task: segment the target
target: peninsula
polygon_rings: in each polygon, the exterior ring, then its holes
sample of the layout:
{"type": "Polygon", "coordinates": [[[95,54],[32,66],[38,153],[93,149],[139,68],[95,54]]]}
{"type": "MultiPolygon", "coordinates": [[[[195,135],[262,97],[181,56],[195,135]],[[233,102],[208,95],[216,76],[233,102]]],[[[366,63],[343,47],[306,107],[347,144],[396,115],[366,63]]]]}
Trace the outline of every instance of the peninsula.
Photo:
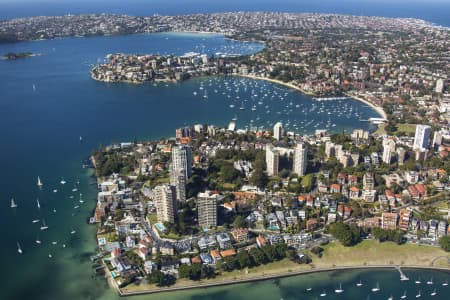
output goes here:
{"type": "Polygon", "coordinates": [[[30,53],[32,52],[14,53],[10,52],[5,54],[0,57],[5,60],[14,60],[21,59],[29,57],[38,56],[38,54],[30,53]]]}
{"type": "Polygon", "coordinates": [[[98,223],[97,238],[99,253],[93,260],[102,264],[111,285],[122,296],[238,283],[340,268],[395,267],[449,268],[450,239],[447,235],[448,225],[442,207],[448,205],[448,174],[450,167],[449,159],[435,160],[440,154],[430,146],[425,159],[414,147],[413,141],[403,136],[373,137],[361,129],[349,134],[330,134],[322,129],[313,135],[287,134],[278,122],[271,130],[235,130],[234,126],[222,128],[213,125],[197,124],[176,129],[174,138],[140,142],[114,144],[97,150],[91,157],[98,180],[99,192],[91,223],[98,223]]]}

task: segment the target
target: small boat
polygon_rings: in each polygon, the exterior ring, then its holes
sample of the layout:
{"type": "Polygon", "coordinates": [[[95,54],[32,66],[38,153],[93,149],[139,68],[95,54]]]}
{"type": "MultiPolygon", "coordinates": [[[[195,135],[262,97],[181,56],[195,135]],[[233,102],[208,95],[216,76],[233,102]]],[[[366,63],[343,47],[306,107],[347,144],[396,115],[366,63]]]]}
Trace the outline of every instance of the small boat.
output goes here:
{"type": "Polygon", "coordinates": [[[31,221],[33,222],[31,223],[37,223],[41,220],[37,219],[35,219],[31,221]]]}
{"type": "Polygon", "coordinates": [[[17,251],[19,254],[23,254],[23,250],[22,250],[20,245],[17,241],[17,249],[18,247],[17,251]]]}
{"type": "Polygon", "coordinates": [[[66,182],[63,177],[60,182],[62,185],[66,184],[66,182]]]}
{"type": "Polygon", "coordinates": [[[65,248],[66,248],[66,244],[62,244],[62,247],[65,248]]]}
{"type": "Polygon", "coordinates": [[[17,208],[18,205],[16,204],[13,198],[12,197],[10,207],[13,208],[17,208]]]}
{"type": "Polygon", "coordinates": [[[433,285],[433,278],[431,278],[428,282],[427,280],[427,285],[433,285]]]}
{"type": "Polygon", "coordinates": [[[83,138],[81,137],[83,136],[79,136],[79,141],[81,142],[83,138]]]}
{"type": "Polygon", "coordinates": [[[72,192],[77,192],[78,190],[75,186],[72,190],[72,192]]]}
{"type": "Polygon", "coordinates": [[[394,298],[392,295],[391,296],[386,299],[388,300],[393,300],[394,298]]]}
{"type": "Polygon", "coordinates": [[[335,293],[339,293],[338,294],[345,292],[344,291],[342,288],[341,282],[338,289],[335,289],[335,293]]]}
{"type": "Polygon", "coordinates": [[[305,290],[308,292],[312,291],[312,288],[310,287],[305,290]]]}
{"type": "Polygon", "coordinates": [[[230,104],[229,106],[230,108],[234,108],[236,106],[234,104],[230,104]]]}
{"type": "Polygon", "coordinates": [[[41,240],[37,239],[36,238],[36,242],[35,240],[36,244],[41,244],[42,243],[41,240]]]}
{"type": "Polygon", "coordinates": [[[402,299],[406,299],[407,298],[406,291],[406,289],[403,294],[400,298],[402,299]]]}
{"type": "Polygon", "coordinates": [[[56,193],[59,191],[57,189],[53,189],[53,192],[56,193]]]}
{"type": "Polygon", "coordinates": [[[421,284],[421,281],[420,276],[415,282],[415,284],[421,284]]]}
{"type": "Polygon", "coordinates": [[[48,254],[48,257],[51,258],[53,257],[52,254],[48,254]]]}
{"type": "Polygon", "coordinates": [[[444,281],[446,282],[442,283],[442,286],[448,286],[448,281],[444,281]]]}
{"type": "Polygon", "coordinates": [[[73,228],[70,232],[71,235],[75,234],[76,232],[73,228]]]}
{"type": "Polygon", "coordinates": [[[53,209],[53,213],[56,213],[56,209],[53,209]]]}
{"type": "Polygon", "coordinates": [[[372,288],[371,290],[372,292],[376,292],[380,291],[379,284],[377,281],[376,287],[372,288]]]}
{"type": "Polygon", "coordinates": [[[79,207],[77,204],[75,207],[74,205],[74,209],[78,209],[79,207]]]}
{"type": "Polygon", "coordinates": [[[41,231],[46,230],[48,229],[48,227],[45,223],[45,220],[42,220],[42,227],[41,225],[40,230],[43,230],[41,231]]]}
{"type": "Polygon", "coordinates": [[[437,295],[436,289],[434,289],[433,292],[430,293],[430,296],[434,296],[437,295]]]}
{"type": "Polygon", "coordinates": [[[42,187],[43,185],[42,181],[41,181],[39,176],[38,175],[37,181],[37,185],[38,187],[42,187]]]}
{"type": "Polygon", "coordinates": [[[34,83],[32,86],[33,92],[36,92],[36,86],[34,83]]]}
{"type": "Polygon", "coordinates": [[[206,99],[208,98],[207,91],[208,90],[204,90],[204,93],[203,98],[206,99]]]}
{"type": "Polygon", "coordinates": [[[356,286],[359,287],[363,286],[363,284],[361,280],[357,283],[356,282],[356,286]]]}
{"type": "Polygon", "coordinates": [[[194,96],[198,94],[197,93],[195,90],[193,93],[194,96]]]}
{"type": "Polygon", "coordinates": [[[57,245],[57,241],[53,241],[52,244],[53,245],[57,245]]]}
{"type": "Polygon", "coordinates": [[[320,295],[320,297],[325,297],[327,295],[325,289],[320,295]]]}
{"type": "Polygon", "coordinates": [[[418,294],[416,294],[416,296],[414,297],[419,298],[421,297],[421,291],[419,290],[418,294]]]}
{"type": "Polygon", "coordinates": [[[37,201],[37,208],[40,209],[40,203],[38,198],[37,201]]]}

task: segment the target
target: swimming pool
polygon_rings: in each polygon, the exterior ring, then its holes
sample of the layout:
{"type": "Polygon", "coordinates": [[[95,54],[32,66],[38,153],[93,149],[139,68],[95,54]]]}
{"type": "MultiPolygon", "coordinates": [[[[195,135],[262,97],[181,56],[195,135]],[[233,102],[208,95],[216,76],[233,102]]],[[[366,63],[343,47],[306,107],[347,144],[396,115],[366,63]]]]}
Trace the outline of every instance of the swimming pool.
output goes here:
{"type": "Polygon", "coordinates": [[[166,231],[166,228],[162,223],[158,222],[159,223],[155,223],[155,227],[156,227],[158,231],[162,232],[166,231]]]}

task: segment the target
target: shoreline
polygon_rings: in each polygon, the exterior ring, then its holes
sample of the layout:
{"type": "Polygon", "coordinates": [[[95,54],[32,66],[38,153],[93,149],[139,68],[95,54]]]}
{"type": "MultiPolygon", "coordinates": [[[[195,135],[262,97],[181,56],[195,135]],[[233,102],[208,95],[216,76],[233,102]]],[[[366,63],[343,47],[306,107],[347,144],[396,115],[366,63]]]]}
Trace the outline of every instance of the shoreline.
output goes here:
{"type": "Polygon", "coordinates": [[[195,282],[191,285],[187,285],[176,287],[172,287],[152,289],[137,291],[124,291],[119,288],[117,289],[119,296],[124,297],[140,295],[161,293],[203,288],[216,287],[238,284],[256,282],[291,277],[305,275],[315,273],[338,271],[372,269],[395,269],[399,267],[403,269],[414,269],[433,270],[446,272],[450,272],[450,269],[441,267],[405,265],[366,265],[364,266],[345,266],[329,268],[322,268],[289,272],[265,276],[265,275],[252,278],[243,279],[227,280],[222,282],[202,283],[195,282]]]}
{"type": "MultiPolygon", "coordinates": [[[[252,75],[233,74],[234,76],[238,76],[246,78],[254,79],[258,79],[267,81],[281,85],[285,86],[298,91],[306,95],[311,96],[318,96],[314,94],[306,91],[300,87],[288,82],[284,82],[280,80],[269,78],[252,75]]],[[[385,119],[388,119],[386,113],[382,107],[376,105],[365,99],[361,96],[353,95],[348,93],[344,93],[344,95],[356,100],[362,102],[366,104],[372,108],[385,119]]]]}

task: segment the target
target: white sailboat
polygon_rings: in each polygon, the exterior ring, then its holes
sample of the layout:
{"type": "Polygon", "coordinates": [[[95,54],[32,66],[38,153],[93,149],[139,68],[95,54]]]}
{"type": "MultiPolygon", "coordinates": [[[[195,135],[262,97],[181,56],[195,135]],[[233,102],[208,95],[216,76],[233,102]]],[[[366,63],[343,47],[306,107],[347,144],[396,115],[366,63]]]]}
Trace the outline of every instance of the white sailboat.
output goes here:
{"type": "Polygon", "coordinates": [[[70,232],[71,235],[75,234],[77,232],[72,228],[70,232]]]}
{"type": "Polygon", "coordinates": [[[380,291],[379,284],[377,281],[376,287],[372,288],[371,290],[372,292],[376,292],[380,291]]]}
{"type": "Polygon", "coordinates": [[[206,99],[208,98],[207,90],[205,88],[203,98],[206,99]]]}
{"type": "Polygon", "coordinates": [[[414,282],[417,284],[421,284],[421,282],[420,277],[414,282]]]}
{"type": "Polygon", "coordinates": [[[41,220],[37,219],[33,219],[35,220],[32,220],[33,225],[35,223],[37,223],[41,220]]]}
{"type": "Polygon", "coordinates": [[[335,293],[339,294],[344,292],[343,288],[342,290],[342,285],[341,282],[338,289],[335,289],[335,293]]]}
{"type": "Polygon", "coordinates": [[[356,286],[359,287],[363,286],[363,284],[361,280],[357,283],[356,282],[356,286]]]}
{"type": "Polygon", "coordinates": [[[42,226],[40,228],[41,231],[49,229],[48,228],[48,227],[45,222],[45,220],[42,220],[42,226]]]}
{"type": "Polygon", "coordinates": [[[32,86],[33,92],[36,92],[36,86],[34,83],[32,86]]]}
{"type": "Polygon", "coordinates": [[[66,182],[63,177],[60,178],[62,178],[60,182],[62,185],[66,184],[66,182]]]}
{"type": "Polygon", "coordinates": [[[41,181],[39,176],[38,175],[37,181],[37,185],[38,187],[42,187],[43,185],[42,181],[41,181]]]}
{"type": "Polygon", "coordinates": [[[421,292],[420,289],[417,295],[416,293],[416,298],[420,298],[421,296],[421,292]]]}
{"type": "Polygon", "coordinates": [[[394,297],[391,295],[392,296],[388,297],[388,300],[394,300],[394,297]]]}
{"type": "Polygon", "coordinates": [[[320,294],[320,297],[325,297],[327,294],[325,290],[320,294]]]}
{"type": "Polygon", "coordinates": [[[433,278],[431,278],[428,282],[427,280],[427,285],[433,285],[433,278]]]}
{"type": "Polygon", "coordinates": [[[42,243],[40,239],[39,238],[38,236],[36,240],[35,239],[36,244],[41,244],[42,243]]]}
{"type": "Polygon", "coordinates": [[[400,298],[402,299],[406,299],[407,298],[406,289],[403,294],[400,298]]]}
{"type": "Polygon", "coordinates": [[[434,289],[433,292],[430,293],[430,296],[434,296],[437,295],[436,289],[434,289]]]}
{"type": "Polygon", "coordinates": [[[41,206],[40,205],[39,199],[37,199],[37,207],[39,210],[41,206]]]}
{"type": "Polygon", "coordinates": [[[17,249],[18,247],[17,251],[19,254],[23,254],[23,252],[19,243],[17,241],[17,249]]]}
{"type": "Polygon", "coordinates": [[[18,205],[15,203],[14,198],[11,198],[11,202],[10,207],[12,208],[16,208],[18,205]]]}
{"type": "Polygon", "coordinates": [[[444,281],[446,282],[442,283],[442,286],[448,286],[448,281],[444,281]]]}

